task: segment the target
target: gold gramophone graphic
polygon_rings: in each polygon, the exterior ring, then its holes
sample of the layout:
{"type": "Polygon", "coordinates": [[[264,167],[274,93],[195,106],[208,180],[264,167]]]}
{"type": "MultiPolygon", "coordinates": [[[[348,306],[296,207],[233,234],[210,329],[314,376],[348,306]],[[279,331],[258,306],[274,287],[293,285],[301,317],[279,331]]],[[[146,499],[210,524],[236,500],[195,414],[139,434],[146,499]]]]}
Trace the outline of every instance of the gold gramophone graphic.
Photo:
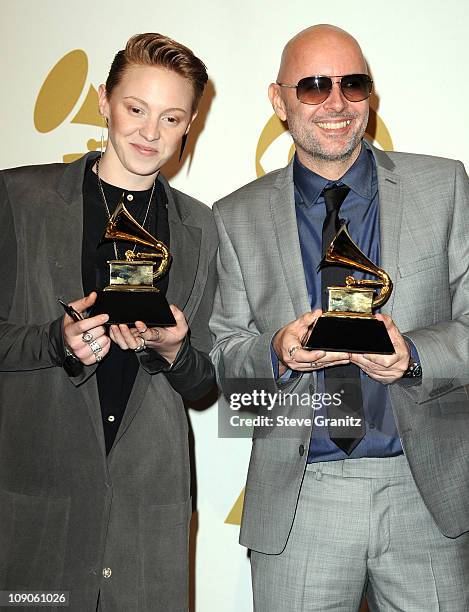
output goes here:
{"type": "Polygon", "coordinates": [[[304,348],[361,353],[374,353],[391,354],[395,351],[383,322],[376,319],[372,310],[384,305],[391,295],[393,284],[388,274],[369,259],[359,248],[352,239],[345,224],[343,224],[328,247],[318,269],[328,265],[343,266],[376,276],[378,280],[366,279],[356,279],[350,275],[345,278],[346,286],[328,286],[328,309],[317,321],[304,348]],[[375,289],[381,289],[377,295],[375,289]]]}
{"type": "Polygon", "coordinates": [[[109,324],[118,323],[126,323],[131,325],[137,320],[143,321],[149,326],[168,326],[177,324],[165,298],[153,283],[166,274],[170,266],[171,256],[168,247],[142,227],[129,212],[121,199],[108,222],[102,241],[113,240],[117,254],[116,242],[123,241],[135,243],[134,250],[128,249],[125,253],[125,259],[116,259],[107,261],[110,268],[110,283],[99,293],[91,315],[105,313],[109,315],[109,324]],[[135,252],[137,245],[149,247],[153,251],[135,252]]]}
{"type": "MultiPolygon", "coordinates": [[[[98,96],[96,88],[91,84],[86,88],[88,69],[88,59],[86,53],[80,49],[75,49],[64,56],[55,64],[46,77],[37,97],[34,112],[34,126],[41,133],[48,133],[59,127],[75,108],[75,113],[70,121],[73,124],[102,127],[102,119],[98,110],[98,96]]],[[[63,154],[63,161],[69,163],[83,156],[84,152],[63,154]]],[[[101,148],[101,143],[95,139],[88,139],[87,144],[88,151],[96,150],[101,148]]]]}

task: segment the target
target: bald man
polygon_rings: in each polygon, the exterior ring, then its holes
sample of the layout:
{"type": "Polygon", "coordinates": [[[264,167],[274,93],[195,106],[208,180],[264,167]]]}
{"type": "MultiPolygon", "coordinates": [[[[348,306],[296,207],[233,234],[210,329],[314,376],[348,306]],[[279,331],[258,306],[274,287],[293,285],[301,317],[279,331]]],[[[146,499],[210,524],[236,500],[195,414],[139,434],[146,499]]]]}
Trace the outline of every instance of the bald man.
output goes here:
{"type": "Polygon", "coordinates": [[[278,402],[266,411],[272,420],[255,429],[246,491],[240,542],[250,548],[255,611],[357,611],[365,592],[372,610],[418,612],[469,610],[469,404],[465,389],[469,360],[469,182],[462,163],[440,158],[379,151],[364,140],[372,82],[360,46],[348,33],[330,25],[318,25],[301,32],[285,46],[276,83],[269,85],[269,98],[278,117],[287,123],[297,151],[292,162],[229,195],[213,206],[220,238],[219,286],[210,327],[217,338],[212,355],[224,393],[228,396],[235,380],[262,389],[278,402]],[[325,306],[324,284],[330,281],[330,270],[316,271],[331,236],[344,220],[355,243],[374,262],[388,272],[394,283],[394,292],[376,318],[384,323],[395,351],[390,354],[305,350],[304,341],[325,306]],[[337,406],[342,410],[344,426],[338,429],[337,406]]]}

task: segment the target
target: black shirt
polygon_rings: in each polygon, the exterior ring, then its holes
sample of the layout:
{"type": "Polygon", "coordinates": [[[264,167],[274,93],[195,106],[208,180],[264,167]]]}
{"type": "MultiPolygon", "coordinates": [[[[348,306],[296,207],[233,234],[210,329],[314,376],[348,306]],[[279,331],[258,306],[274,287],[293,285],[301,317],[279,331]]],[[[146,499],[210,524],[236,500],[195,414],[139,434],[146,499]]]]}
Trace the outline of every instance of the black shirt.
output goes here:
{"type": "MultiPolygon", "coordinates": [[[[99,186],[97,176],[92,170],[95,159],[91,159],[87,165],[83,186],[83,233],[82,256],[82,278],[85,295],[95,290],[102,290],[109,282],[109,266],[106,261],[116,259],[116,255],[113,241],[101,242],[109,217],[99,186]]],[[[100,363],[96,371],[106,448],[106,452],[109,453],[121,422],[135,381],[139,365],[135,351],[121,349],[112,341],[109,353],[100,363]]],[[[141,191],[129,191],[101,181],[109,211],[111,216],[122,196],[129,213],[142,225],[146,215],[144,228],[169,247],[170,241],[166,194],[163,186],[157,179],[149,209],[148,204],[152,189],[141,191]]],[[[134,248],[134,243],[120,241],[115,243],[117,250],[117,259],[124,259],[125,250],[134,248]]],[[[166,295],[169,278],[169,273],[154,284],[166,295]]],[[[136,250],[140,252],[150,250],[145,246],[137,245],[136,250]]]]}

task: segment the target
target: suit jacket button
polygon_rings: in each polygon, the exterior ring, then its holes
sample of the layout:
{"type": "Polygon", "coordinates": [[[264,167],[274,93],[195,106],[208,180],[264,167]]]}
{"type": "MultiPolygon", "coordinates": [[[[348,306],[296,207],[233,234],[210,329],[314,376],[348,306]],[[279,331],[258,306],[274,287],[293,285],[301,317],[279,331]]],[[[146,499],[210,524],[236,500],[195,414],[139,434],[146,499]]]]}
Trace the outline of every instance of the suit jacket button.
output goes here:
{"type": "Polygon", "coordinates": [[[104,568],[102,573],[104,578],[110,578],[112,574],[112,572],[111,568],[107,567],[105,568],[104,568]]]}
{"type": "Polygon", "coordinates": [[[305,455],[304,454],[305,449],[303,444],[302,443],[299,447],[299,455],[301,456],[305,455]]]}

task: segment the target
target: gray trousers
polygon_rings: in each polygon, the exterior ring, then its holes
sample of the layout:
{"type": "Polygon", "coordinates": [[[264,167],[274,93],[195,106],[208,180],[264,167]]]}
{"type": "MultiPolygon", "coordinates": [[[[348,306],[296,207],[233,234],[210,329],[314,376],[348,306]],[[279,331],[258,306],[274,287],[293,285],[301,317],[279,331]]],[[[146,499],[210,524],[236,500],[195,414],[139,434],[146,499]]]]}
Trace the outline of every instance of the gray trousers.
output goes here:
{"type": "Polygon", "coordinates": [[[252,551],[251,560],[255,612],[358,612],[362,598],[366,593],[370,610],[409,612],[467,612],[469,608],[469,533],[452,540],[442,535],[423,503],[414,483],[405,456],[377,459],[359,459],[311,464],[307,466],[292,530],[285,549],[280,555],[269,555],[252,551]]]}

